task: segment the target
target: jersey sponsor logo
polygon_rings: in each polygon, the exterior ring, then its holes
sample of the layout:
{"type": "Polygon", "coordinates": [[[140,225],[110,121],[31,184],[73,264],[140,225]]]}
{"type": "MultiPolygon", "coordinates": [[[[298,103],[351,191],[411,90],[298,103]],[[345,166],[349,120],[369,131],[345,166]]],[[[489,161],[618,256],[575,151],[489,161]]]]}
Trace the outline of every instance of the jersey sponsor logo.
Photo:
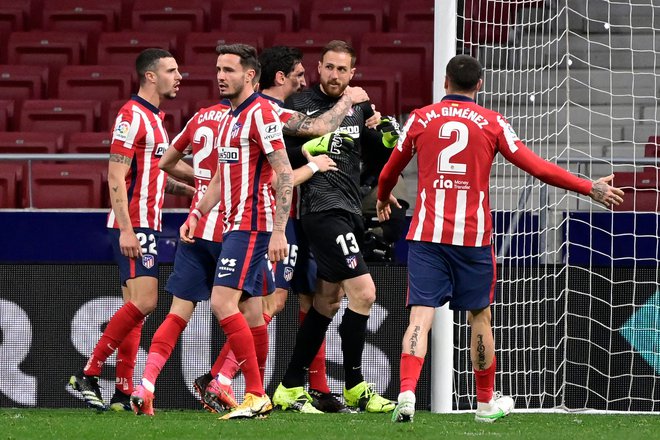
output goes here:
{"type": "Polygon", "coordinates": [[[115,127],[113,134],[113,138],[124,142],[127,140],[129,131],[131,125],[129,121],[120,121],[115,127]]]}
{"type": "Polygon", "coordinates": [[[235,147],[218,147],[218,162],[233,163],[238,162],[240,153],[239,152],[239,148],[235,147]]]}
{"type": "Polygon", "coordinates": [[[354,138],[358,138],[360,135],[360,127],[356,125],[351,125],[353,126],[347,126],[339,127],[336,131],[336,132],[343,133],[347,134],[354,138]]]}
{"type": "Polygon", "coordinates": [[[283,137],[282,136],[281,123],[278,122],[274,123],[270,123],[264,126],[264,130],[263,139],[265,141],[269,141],[283,137]]]}
{"type": "Polygon", "coordinates": [[[232,258],[221,258],[220,261],[221,266],[218,267],[218,273],[217,277],[222,278],[231,275],[235,270],[237,264],[237,260],[232,258]]]}
{"type": "Polygon", "coordinates": [[[317,109],[313,110],[308,110],[305,112],[307,116],[310,116],[318,112],[319,110],[320,109],[317,109]]]}
{"type": "Polygon", "coordinates": [[[149,269],[153,267],[155,263],[155,257],[154,259],[153,255],[143,255],[142,260],[142,265],[147,269],[149,269]]]}
{"type": "Polygon", "coordinates": [[[348,267],[352,269],[355,269],[357,266],[357,260],[356,256],[352,255],[353,256],[346,257],[346,262],[348,267]]]}
{"type": "Polygon", "coordinates": [[[283,277],[284,275],[284,279],[288,282],[290,282],[293,276],[294,270],[293,268],[288,266],[289,267],[285,267],[283,277]]]}
{"type": "Polygon", "coordinates": [[[445,180],[444,175],[440,175],[438,179],[435,179],[433,183],[433,187],[437,189],[453,189],[454,185],[454,181],[449,179],[445,180]]]}
{"type": "Polygon", "coordinates": [[[157,145],[154,155],[156,157],[161,157],[164,153],[168,146],[168,144],[166,143],[161,143],[157,145]]]}
{"type": "Polygon", "coordinates": [[[221,258],[221,260],[220,260],[223,266],[232,267],[236,267],[237,261],[236,259],[225,258],[221,258]]]}

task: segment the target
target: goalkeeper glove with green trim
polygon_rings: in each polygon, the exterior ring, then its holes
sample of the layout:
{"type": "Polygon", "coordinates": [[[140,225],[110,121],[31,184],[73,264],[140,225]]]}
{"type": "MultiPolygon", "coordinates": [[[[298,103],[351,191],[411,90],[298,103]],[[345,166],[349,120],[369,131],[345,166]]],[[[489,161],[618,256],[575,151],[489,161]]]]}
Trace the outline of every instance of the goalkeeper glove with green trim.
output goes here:
{"type": "Polygon", "coordinates": [[[381,118],[380,122],[377,126],[376,129],[382,133],[382,141],[383,145],[387,148],[394,148],[397,142],[400,135],[400,127],[398,122],[394,116],[386,116],[381,118]]]}
{"type": "Polygon", "coordinates": [[[308,152],[313,156],[321,154],[325,154],[329,153],[334,154],[340,154],[340,145],[346,144],[349,149],[353,147],[354,141],[352,137],[344,133],[332,132],[334,133],[328,133],[322,136],[310,140],[303,144],[302,148],[308,152]]]}

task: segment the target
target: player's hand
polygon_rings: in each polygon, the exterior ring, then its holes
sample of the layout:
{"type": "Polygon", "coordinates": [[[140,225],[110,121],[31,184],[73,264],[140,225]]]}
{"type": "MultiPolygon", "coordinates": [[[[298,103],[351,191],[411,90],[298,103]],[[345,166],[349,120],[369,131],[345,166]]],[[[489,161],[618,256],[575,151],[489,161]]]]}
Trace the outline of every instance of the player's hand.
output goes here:
{"type": "Polygon", "coordinates": [[[131,258],[137,258],[142,256],[142,249],[139,241],[134,231],[130,229],[130,231],[120,231],[119,244],[121,253],[125,256],[131,258]]]}
{"type": "Polygon", "coordinates": [[[179,233],[180,231],[180,238],[182,242],[190,244],[194,242],[194,234],[198,221],[197,217],[191,214],[190,214],[184,223],[180,228],[179,233]]]}
{"type": "Polygon", "coordinates": [[[393,148],[396,144],[400,135],[400,126],[398,122],[394,116],[385,116],[387,117],[381,118],[376,128],[378,130],[382,133],[382,142],[385,147],[389,148],[393,148]]]}
{"type": "Polygon", "coordinates": [[[602,177],[592,183],[592,189],[589,195],[592,199],[602,204],[607,207],[611,207],[614,205],[618,205],[622,203],[624,194],[623,190],[609,185],[614,177],[614,173],[606,177],[602,177]]]}
{"type": "Polygon", "coordinates": [[[319,168],[318,172],[336,171],[338,170],[335,161],[328,156],[323,154],[316,156],[312,156],[307,150],[303,149],[303,154],[307,161],[315,163],[319,168]]]}
{"type": "Polygon", "coordinates": [[[288,255],[288,245],[285,233],[282,231],[273,231],[269,242],[268,251],[268,259],[272,262],[276,262],[284,260],[288,255]]]}
{"type": "Polygon", "coordinates": [[[328,133],[322,136],[310,140],[303,144],[302,148],[308,152],[313,156],[320,154],[333,153],[337,154],[342,143],[346,143],[351,148],[353,147],[354,141],[348,134],[334,132],[332,133],[328,133]]]}
{"type": "Polygon", "coordinates": [[[365,122],[365,126],[370,129],[376,129],[381,120],[382,116],[380,112],[376,110],[375,105],[371,104],[372,111],[373,113],[365,122]]]}
{"type": "Polygon", "coordinates": [[[398,208],[402,208],[401,207],[397,199],[394,195],[390,194],[388,200],[386,201],[377,200],[376,207],[376,211],[378,218],[379,222],[383,222],[389,220],[391,213],[391,204],[398,208]]]}
{"type": "Polygon", "coordinates": [[[345,90],[344,89],[344,94],[350,98],[352,105],[353,105],[370,100],[366,91],[360,87],[347,86],[345,90]]]}

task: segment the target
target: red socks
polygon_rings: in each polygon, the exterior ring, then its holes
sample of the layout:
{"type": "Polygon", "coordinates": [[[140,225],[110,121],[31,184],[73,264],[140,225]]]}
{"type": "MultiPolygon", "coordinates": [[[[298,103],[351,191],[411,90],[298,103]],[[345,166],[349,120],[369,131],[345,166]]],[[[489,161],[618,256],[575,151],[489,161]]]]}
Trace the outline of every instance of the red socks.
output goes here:
{"type": "Polygon", "coordinates": [[[488,403],[492,399],[494,386],[496,366],[496,358],[493,356],[493,361],[490,367],[485,370],[474,370],[476,385],[477,402],[488,403]]]}
{"type": "Polygon", "coordinates": [[[143,375],[142,377],[154,385],[164,365],[169,358],[177,342],[179,337],[187,325],[186,321],[178,315],[170,313],[159,327],[153,337],[143,375]]]}
{"type": "Polygon", "coordinates": [[[244,317],[241,313],[237,313],[219,321],[227,337],[227,344],[233,352],[243,372],[246,382],[246,393],[251,393],[258,396],[263,396],[265,393],[261,379],[252,333],[244,317]]]}
{"type": "Polygon", "coordinates": [[[121,343],[117,352],[116,367],[116,389],[125,394],[131,394],[134,388],[133,379],[135,361],[139,347],[144,320],[141,320],[128,334],[121,343]]]}
{"type": "Polygon", "coordinates": [[[84,369],[84,374],[91,376],[99,376],[103,365],[109,356],[117,349],[129,332],[131,332],[145,317],[133,303],[129,302],[121,307],[111,318],[103,334],[94,349],[84,369]]]}
{"type": "MultiPolygon", "coordinates": [[[[310,364],[308,374],[309,372],[309,377],[310,389],[313,389],[323,393],[331,393],[327,382],[326,369],[326,343],[324,338],[319,350],[310,364]]],[[[307,314],[301,310],[299,310],[299,325],[303,322],[307,314]]]]}
{"type": "Polygon", "coordinates": [[[402,353],[400,361],[400,392],[410,391],[415,392],[416,387],[424,362],[424,358],[416,356],[406,353],[402,353]]]}
{"type": "Polygon", "coordinates": [[[250,328],[253,337],[257,360],[261,377],[262,385],[264,382],[266,365],[269,346],[269,337],[266,324],[261,326],[250,328]]]}

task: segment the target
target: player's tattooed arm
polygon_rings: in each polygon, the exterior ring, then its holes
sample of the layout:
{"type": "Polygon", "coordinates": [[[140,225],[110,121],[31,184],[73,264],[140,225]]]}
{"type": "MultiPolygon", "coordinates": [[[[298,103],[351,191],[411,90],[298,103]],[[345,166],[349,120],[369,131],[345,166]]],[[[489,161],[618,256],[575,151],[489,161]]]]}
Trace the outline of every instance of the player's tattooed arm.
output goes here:
{"type": "Polygon", "coordinates": [[[127,191],[125,181],[125,177],[132,162],[132,158],[118,154],[110,154],[108,169],[108,182],[110,193],[111,205],[115,215],[119,228],[123,230],[131,227],[131,222],[128,210],[128,202],[127,191]]]}
{"type": "Polygon", "coordinates": [[[192,197],[195,192],[194,188],[184,183],[178,181],[172,177],[168,176],[165,188],[165,192],[169,194],[176,195],[180,195],[192,197]]]}
{"type": "Polygon", "coordinates": [[[271,152],[267,157],[270,163],[277,176],[274,189],[276,200],[276,212],[273,230],[284,232],[289,216],[292,198],[294,175],[287,155],[284,149],[271,152]]]}

